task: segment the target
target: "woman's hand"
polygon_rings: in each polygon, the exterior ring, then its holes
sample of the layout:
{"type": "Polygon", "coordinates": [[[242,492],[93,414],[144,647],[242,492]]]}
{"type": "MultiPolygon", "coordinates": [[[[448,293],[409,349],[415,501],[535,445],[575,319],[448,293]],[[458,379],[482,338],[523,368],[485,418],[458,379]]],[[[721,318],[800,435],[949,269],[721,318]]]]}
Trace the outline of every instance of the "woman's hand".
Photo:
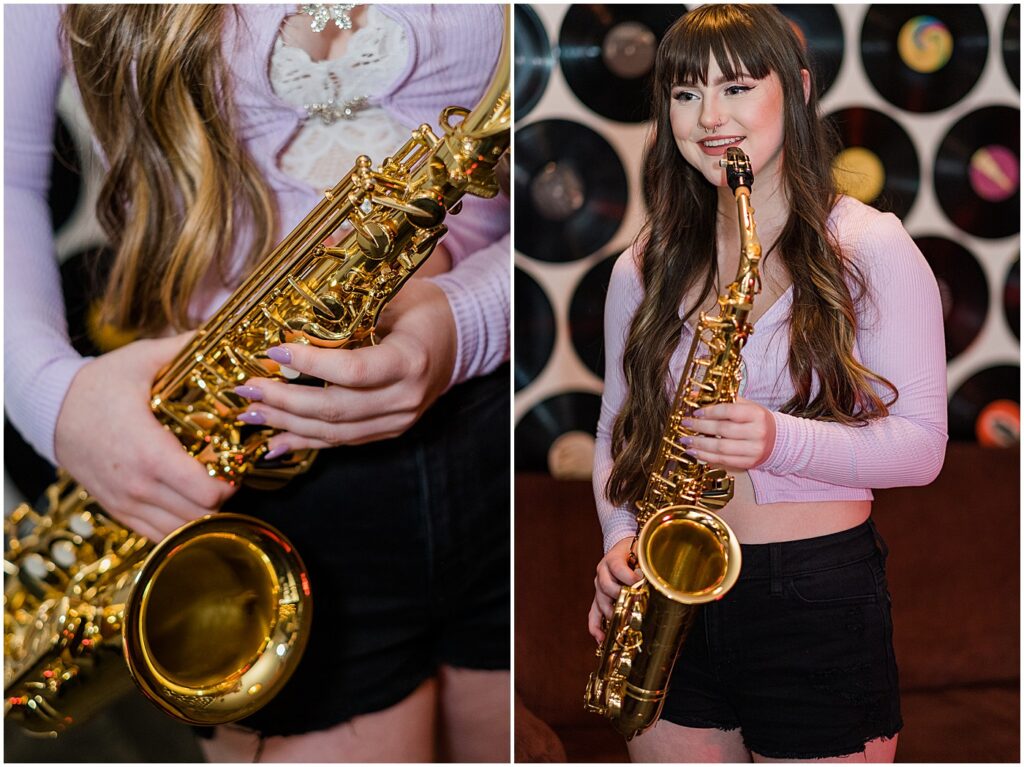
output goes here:
{"type": "Polygon", "coordinates": [[[252,407],[241,418],[244,422],[269,425],[283,431],[269,441],[271,457],[295,450],[357,444],[394,437],[409,429],[447,387],[455,364],[457,338],[454,317],[444,291],[429,281],[411,279],[382,313],[379,329],[384,337],[378,345],[349,350],[318,348],[301,344],[281,344],[274,353],[289,368],[328,382],[327,388],[295,385],[264,378],[249,379],[237,392],[253,401],[252,407]]]}
{"type": "Polygon", "coordinates": [[[55,448],[58,461],[116,520],[156,542],[188,521],[213,513],[235,491],[228,483],[210,477],[203,466],[184,451],[180,442],[156,420],[149,406],[151,386],[158,372],[189,340],[191,333],[168,338],[135,342],[90,361],[75,376],[62,405],[56,425],[55,448]]]}
{"type": "Polygon", "coordinates": [[[737,398],[736,402],[709,406],[696,411],[693,418],[683,419],[682,424],[704,436],[683,439],[687,452],[700,460],[719,466],[740,470],[754,468],[768,459],[774,448],[776,432],[774,418],[769,410],[758,404],[743,398],[737,398]]]}
{"type": "Polygon", "coordinates": [[[613,545],[597,565],[594,582],[595,588],[595,597],[590,610],[588,624],[589,632],[599,644],[603,642],[605,634],[602,628],[602,619],[611,617],[622,586],[635,584],[642,576],[639,569],[633,570],[628,563],[633,537],[624,538],[613,545]]]}

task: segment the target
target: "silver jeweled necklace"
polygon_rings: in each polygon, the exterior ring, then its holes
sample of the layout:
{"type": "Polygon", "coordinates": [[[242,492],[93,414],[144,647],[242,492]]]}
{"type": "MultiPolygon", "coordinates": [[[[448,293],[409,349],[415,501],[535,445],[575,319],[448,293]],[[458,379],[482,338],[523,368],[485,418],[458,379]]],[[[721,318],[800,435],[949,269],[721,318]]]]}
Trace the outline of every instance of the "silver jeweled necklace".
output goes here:
{"type": "Polygon", "coordinates": [[[341,30],[348,30],[352,28],[350,13],[358,4],[306,4],[301,6],[300,12],[313,18],[311,25],[312,31],[321,32],[332,19],[341,30]]]}

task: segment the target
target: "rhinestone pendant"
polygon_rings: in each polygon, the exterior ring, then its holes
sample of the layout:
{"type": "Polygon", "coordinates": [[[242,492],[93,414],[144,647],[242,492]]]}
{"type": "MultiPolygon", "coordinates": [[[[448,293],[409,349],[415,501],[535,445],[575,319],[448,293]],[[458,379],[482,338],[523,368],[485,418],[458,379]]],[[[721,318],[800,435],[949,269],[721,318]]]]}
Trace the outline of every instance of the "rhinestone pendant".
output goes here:
{"type": "Polygon", "coordinates": [[[301,13],[312,16],[311,29],[316,32],[321,32],[332,19],[341,30],[348,30],[352,28],[352,21],[349,14],[358,4],[307,4],[300,7],[301,13]]]}

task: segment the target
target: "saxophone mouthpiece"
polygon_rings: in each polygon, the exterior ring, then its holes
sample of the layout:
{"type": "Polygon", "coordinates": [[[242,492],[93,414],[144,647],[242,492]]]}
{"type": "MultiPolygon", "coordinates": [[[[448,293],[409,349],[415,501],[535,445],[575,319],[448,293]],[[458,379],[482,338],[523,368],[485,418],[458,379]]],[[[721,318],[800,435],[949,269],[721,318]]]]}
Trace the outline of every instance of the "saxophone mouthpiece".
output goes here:
{"type": "Polygon", "coordinates": [[[729,147],[725,159],[720,161],[720,165],[726,169],[727,183],[734,192],[740,187],[752,188],[754,178],[751,168],[749,159],[745,153],[737,147],[729,147]]]}

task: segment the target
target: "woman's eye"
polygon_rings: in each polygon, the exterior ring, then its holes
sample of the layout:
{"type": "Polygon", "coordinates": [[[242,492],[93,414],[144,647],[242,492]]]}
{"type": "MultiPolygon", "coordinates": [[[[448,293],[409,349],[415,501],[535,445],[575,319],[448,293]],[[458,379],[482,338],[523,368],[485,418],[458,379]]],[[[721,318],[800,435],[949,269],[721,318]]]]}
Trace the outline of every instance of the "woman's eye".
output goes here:
{"type": "Polygon", "coordinates": [[[738,95],[752,90],[752,86],[733,85],[726,88],[726,95],[738,95]]]}
{"type": "Polygon", "coordinates": [[[697,99],[696,95],[691,92],[681,91],[673,94],[672,98],[678,101],[683,102],[687,102],[697,99]]]}

